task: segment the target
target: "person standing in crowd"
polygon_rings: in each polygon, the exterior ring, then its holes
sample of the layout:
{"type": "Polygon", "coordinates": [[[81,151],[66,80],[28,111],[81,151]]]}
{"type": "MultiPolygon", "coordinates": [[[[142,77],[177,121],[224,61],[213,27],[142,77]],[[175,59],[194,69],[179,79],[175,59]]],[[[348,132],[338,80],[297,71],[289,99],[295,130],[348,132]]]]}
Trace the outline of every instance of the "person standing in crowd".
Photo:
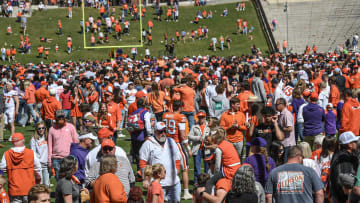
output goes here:
{"type": "Polygon", "coordinates": [[[49,187],[49,186],[41,184],[35,184],[30,190],[28,194],[28,199],[29,203],[49,203],[51,202],[50,195],[51,190],[49,187]]]}
{"type": "Polygon", "coordinates": [[[284,138],[284,133],[280,128],[279,124],[278,123],[278,118],[276,114],[276,111],[271,107],[265,107],[261,110],[262,118],[258,119],[260,121],[257,126],[253,125],[249,128],[249,133],[252,140],[256,138],[256,137],[260,137],[266,140],[266,147],[268,151],[269,154],[270,152],[270,147],[273,141],[282,141],[284,138]]]}
{"type": "Polygon", "coordinates": [[[72,124],[76,127],[78,121],[79,127],[79,129],[82,125],[82,113],[80,110],[80,105],[85,102],[85,100],[78,85],[75,84],[72,89],[70,99],[71,104],[71,108],[70,115],[72,120],[72,124]]]}
{"type": "Polygon", "coordinates": [[[14,89],[13,91],[13,87],[11,83],[7,82],[6,84],[6,88],[4,92],[5,104],[4,119],[4,123],[8,128],[10,131],[12,136],[15,132],[15,124],[14,126],[15,119],[17,116],[19,112],[19,100],[17,92],[14,89]]]}
{"type": "Polygon", "coordinates": [[[173,90],[180,93],[181,97],[181,101],[183,102],[184,106],[182,114],[184,114],[186,117],[188,121],[189,125],[189,130],[194,124],[195,104],[195,93],[194,89],[191,88],[191,80],[186,78],[181,80],[181,84],[174,87],[173,90]]]}
{"type": "Polygon", "coordinates": [[[50,96],[45,99],[44,100],[41,106],[41,111],[40,109],[42,120],[45,121],[45,122],[47,129],[50,129],[53,124],[53,121],[56,120],[55,117],[55,113],[62,108],[60,103],[55,97],[56,92],[55,89],[51,89],[50,92],[50,96]]]}
{"type": "Polygon", "coordinates": [[[140,163],[141,173],[143,176],[143,188],[149,188],[151,181],[151,177],[146,177],[144,171],[147,164],[151,166],[158,163],[162,164],[166,170],[166,174],[164,179],[160,181],[160,183],[164,191],[165,196],[169,202],[180,202],[181,190],[181,185],[180,180],[177,174],[180,170],[180,163],[181,157],[177,146],[174,140],[166,135],[166,126],[164,122],[157,122],[155,125],[155,134],[145,141],[140,150],[140,163]]]}
{"type": "Polygon", "coordinates": [[[256,137],[249,143],[250,147],[250,153],[248,157],[244,160],[244,163],[250,164],[254,169],[255,177],[257,182],[258,181],[264,187],[270,173],[276,166],[274,161],[268,154],[266,147],[267,144],[265,139],[260,137],[256,137]]]}
{"type": "Polygon", "coordinates": [[[294,202],[311,202],[322,203],[324,200],[324,195],[323,190],[324,186],[319,177],[314,173],[312,169],[302,165],[303,157],[301,149],[296,146],[294,146],[289,149],[288,154],[288,159],[287,163],[278,167],[271,171],[265,187],[266,199],[266,203],[272,203],[274,198],[277,203],[294,202]]]}
{"type": "Polygon", "coordinates": [[[50,186],[50,179],[48,165],[48,145],[47,141],[48,139],[48,135],[46,130],[45,123],[41,121],[37,123],[35,127],[35,131],[30,141],[30,147],[35,153],[41,164],[41,171],[42,179],[41,184],[43,184],[47,186],[50,186]]]}
{"type": "Polygon", "coordinates": [[[64,112],[65,114],[65,118],[68,120],[70,120],[71,105],[70,98],[71,94],[70,87],[69,85],[64,85],[64,90],[60,95],[59,100],[61,104],[61,108],[64,112]]]}
{"type": "MultiPolygon", "coordinates": [[[[192,151],[194,163],[194,181],[196,185],[197,183],[197,178],[199,174],[200,176],[201,170],[201,165],[202,159],[204,159],[207,153],[205,153],[206,149],[204,145],[207,137],[208,136],[210,135],[210,128],[206,120],[206,114],[204,110],[199,110],[201,111],[197,114],[198,120],[199,120],[197,125],[196,123],[191,129],[188,136],[189,140],[192,144],[192,151]]],[[[208,163],[204,161],[203,164],[204,169],[204,173],[208,173],[208,163]]]]}
{"type": "Polygon", "coordinates": [[[287,103],[285,99],[283,98],[279,98],[276,102],[276,108],[278,112],[280,112],[278,123],[284,133],[284,139],[282,142],[283,146],[284,144],[285,162],[287,159],[287,153],[290,147],[295,146],[296,144],[295,137],[294,118],[292,114],[287,110],[287,103]]]}
{"type": "MultiPolygon", "coordinates": [[[[86,175],[85,184],[86,184],[88,188],[93,188],[97,178],[99,178],[99,173],[101,169],[100,164],[101,166],[101,158],[104,156],[109,155],[113,155],[116,157],[117,163],[117,170],[114,172],[117,177],[121,182],[128,197],[130,190],[130,188],[135,185],[135,177],[131,166],[129,161],[126,156],[122,155],[119,156],[116,152],[117,150],[123,150],[120,148],[115,146],[114,142],[110,139],[104,139],[101,144],[101,148],[96,158],[97,159],[90,168],[88,168],[86,175]]],[[[122,153],[121,151],[119,152],[122,153]]]]}
{"type": "Polygon", "coordinates": [[[339,138],[339,142],[340,146],[335,152],[331,160],[330,169],[330,176],[329,181],[330,189],[330,194],[331,202],[347,202],[348,198],[348,192],[344,183],[341,179],[341,175],[344,174],[351,175],[355,176],[359,163],[356,152],[357,148],[357,144],[358,138],[350,130],[341,134],[339,138]]]}
{"type": "MultiPolygon", "coordinates": [[[[56,201],[56,202],[60,203],[75,202],[80,202],[80,189],[77,184],[74,180],[73,177],[74,173],[78,170],[77,159],[73,156],[66,156],[61,160],[60,164],[59,175],[58,174],[59,180],[57,181],[55,197],[56,201]]],[[[83,188],[81,190],[85,190],[88,194],[89,193],[87,189],[83,188]]]]}
{"type": "Polygon", "coordinates": [[[184,107],[184,103],[181,101],[175,101],[173,104],[173,112],[168,112],[163,115],[163,120],[166,126],[167,136],[173,138],[176,143],[178,149],[181,156],[181,166],[183,178],[184,186],[184,199],[190,199],[192,198],[189,192],[189,165],[188,160],[192,155],[192,151],[188,142],[188,137],[187,139],[185,128],[186,130],[186,118],[184,114],[182,114],[184,107]]]}
{"type": "Polygon", "coordinates": [[[155,114],[155,116],[157,121],[162,121],[162,118],[163,114],[166,110],[165,105],[165,101],[168,102],[172,101],[171,100],[169,96],[167,96],[165,92],[160,90],[159,89],[159,85],[155,82],[153,82],[151,86],[151,91],[148,95],[146,99],[146,103],[151,106],[152,110],[155,114]]]}
{"type": "Polygon", "coordinates": [[[279,141],[276,140],[272,142],[270,147],[270,151],[269,153],[272,158],[275,162],[276,166],[280,166],[280,165],[284,164],[285,157],[284,148],[285,148],[283,144],[279,141]]]}
{"type": "Polygon", "coordinates": [[[28,86],[27,87],[25,90],[25,95],[22,96],[23,98],[26,102],[26,106],[27,112],[25,112],[24,117],[20,120],[20,124],[24,127],[30,116],[31,115],[33,119],[35,124],[39,121],[35,112],[35,92],[36,90],[34,85],[30,83],[31,82],[27,80],[26,82],[25,80],[24,86],[28,86]]]}
{"type": "Polygon", "coordinates": [[[121,128],[120,123],[121,125],[121,120],[123,119],[121,115],[121,111],[119,105],[113,101],[113,94],[112,90],[110,91],[106,91],[105,94],[105,102],[107,105],[107,109],[109,114],[110,113],[113,120],[116,120],[116,127],[114,130],[115,132],[113,138],[113,140],[116,144],[117,135],[116,137],[116,132],[121,128]]]}
{"type": "Polygon", "coordinates": [[[40,84],[41,86],[35,92],[36,106],[36,110],[39,115],[41,115],[40,112],[42,105],[43,101],[47,98],[50,97],[49,90],[48,92],[47,87],[48,83],[44,81],[41,81],[40,84]]]}
{"type": "Polygon", "coordinates": [[[69,156],[71,143],[78,143],[78,136],[75,127],[71,124],[66,122],[65,118],[65,114],[63,110],[57,110],[55,114],[55,125],[50,128],[48,136],[48,166],[54,168],[56,176],[57,181],[58,179],[60,167],[60,164],[64,157],[69,156]]]}
{"type": "Polygon", "coordinates": [[[166,171],[163,165],[159,163],[158,163],[156,164],[155,164],[146,168],[145,171],[145,175],[153,178],[153,180],[150,185],[148,189],[147,198],[146,197],[147,202],[152,203],[160,203],[164,202],[164,191],[161,186],[160,181],[165,178],[166,174],[166,171]],[[148,171],[146,170],[147,168],[148,170],[148,171]]]}
{"type": "Polygon", "coordinates": [[[217,95],[216,88],[219,83],[220,79],[216,75],[212,75],[211,77],[212,81],[211,79],[211,84],[208,85],[205,90],[205,100],[208,107],[210,106],[210,102],[212,98],[213,97],[217,95]]]}
{"type": "Polygon", "coordinates": [[[216,95],[214,95],[209,99],[209,103],[208,108],[210,117],[216,117],[219,119],[224,112],[230,109],[229,100],[225,97],[224,92],[224,86],[221,84],[220,84],[215,87],[216,95]]]}
{"type": "Polygon", "coordinates": [[[71,143],[70,147],[70,151],[69,155],[74,156],[77,160],[78,169],[74,175],[80,182],[82,184],[84,183],[85,179],[85,167],[86,157],[92,147],[94,142],[94,141],[98,139],[91,133],[85,133],[87,134],[80,135],[78,139],[79,139],[79,143],[71,143]]]}
{"type": "Polygon", "coordinates": [[[240,100],[234,97],[230,99],[230,110],[222,114],[221,118],[220,119],[220,126],[224,128],[226,131],[226,139],[233,144],[236,149],[237,152],[239,157],[242,158],[243,156],[244,139],[242,131],[245,131],[249,125],[245,120],[246,119],[244,114],[240,111],[240,100]]]}
{"type": "Polygon", "coordinates": [[[11,202],[27,202],[27,195],[31,187],[37,183],[41,183],[41,164],[34,151],[25,147],[25,139],[22,133],[14,133],[11,138],[11,140],[13,147],[6,151],[3,155],[0,164],[0,170],[7,173],[8,177],[8,190],[11,202]]]}
{"type": "Polygon", "coordinates": [[[346,100],[343,106],[341,113],[341,127],[339,131],[339,133],[347,132],[348,131],[352,131],[355,135],[359,135],[359,130],[360,124],[359,126],[358,117],[355,115],[360,115],[360,105],[359,101],[357,101],[352,92],[350,89],[346,89],[344,94],[345,96],[345,100],[346,100]]]}
{"type": "Polygon", "coordinates": [[[90,202],[110,202],[127,203],[127,196],[123,185],[115,173],[118,171],[118,166],[117,159],[115,155],[110,155],[110,154],[102,157],[100,161],[99,178],[95,181],[91,195],[90,202]]]}
{"type": "Polygon", "coordinates": [[[264,83],[262,80],[263,75],[263,71],[258,69],[258,70],[255,71],[255,77],[253,78],[250,87],[251,85],[251,90],[254,95],[258,97],[258,102],[265,104],[266,104],[267,100],[264,84],[264,83]]]}

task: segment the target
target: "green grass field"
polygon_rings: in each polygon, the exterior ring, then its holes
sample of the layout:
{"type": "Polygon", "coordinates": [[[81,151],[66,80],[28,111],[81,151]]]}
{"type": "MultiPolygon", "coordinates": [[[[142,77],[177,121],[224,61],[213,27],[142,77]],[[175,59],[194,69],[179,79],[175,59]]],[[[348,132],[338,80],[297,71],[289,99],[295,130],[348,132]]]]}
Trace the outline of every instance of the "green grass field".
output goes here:
{"type": "MultiPolygon", "coordinates": [[[[30,140],[35,128],[31,126],[24,127],[24,128],[20,126],[16,126],[16,132],[22,132],[26,140],[26,147],[30,149],[30,140]]],[[[127,136],[124,138],[118,138],[117,141],[116,145],[122,147],[127,153],[129,157],[130,147],[130,137],[126,130],[122,132],[127,136]]],[[[193,185],[193,162],[192,157],[189,161],[190,167],[190,172],[189,174],[190,178],[190,182],[189,186],[192,193],[193,185]]],[[[6,143],[1,143],[5,145],[5,147],[4,148],[0,148],[0,154],[3,155],[3,153],[7,150],[12,147],[12,146],[11,142],[4,142],[6,143]]],[[[54,191],[55,193],[56,181],[54,177],[53,177],[52,176],[51,181],[51,183],[55,186],[51,187],[53,193],[54,191]]],[[[4,130],[4,139],[8,140],[10,136],[10,131],[6,130],[5,132],[4,130]]],[[[188,203],[193,202],[190,200],[181,200],[181,202],[188,203]]],[[[133,168],[135,174],[136,172],[136,165],[134,164],[132,166],[133,168]]],[[[139,182],[137,182],[136,185],[142,187],[142,184],[139,182]]],[[[54,198],[52,198],[52,202],[56,202],[54,198]]],[[[144,196],[145,200],[146,196],[144,196]]]]}
{"type": "MultiPolygon", "coordinates": [[[[154,27],[152,32],[153,38],[153,46],[150,47],[151,55],[156,56],[162,55],[165,50],[164,45],[160,42],[164,40],[164,34],[168,33],[169,39],[176,38],[175,35],[177,29],[180,33],[183,28],[187,32],[196,31],[199,26],[206,26],[209,30],[209,38],[205,40],[195,40],[187,39],[186,43],[176,43],[175,48],[175,52],[177,57],[214,54],[222,56],[228,56],[245,54],[250,53],[250,46],[254,44],[264,53],[268,50],[268,48],[255,11],[252,4],[246,1],[246,11],[238,12],[234,9],[236,4],[225,4],[213,6],[197,7],[180,7],[179,12],[179,22],[167,22],[164,20],[166,13],[167,7],[162,8],[164,9],[163,21],[159,22],[154,19],[156,18],[154,9],[150,7],[147,8],[146,16],[142,20],[143,28],[147,29],[147,23],[149,18],[153,19],[154,27]],[[219,38],[222,34],[225,38],[227,34],[231,39],[231,50],[227,50],[214,52],[208,48],[212,37],[219,38]],[[254,26],[253,38],[252,42],[246,35],[236,35],[237,29],[236,23],[239,18],[248,21],[248,28],[254,26]],[[204,8],[208,13],[211,9],[213,13],[213,19],[201,19],[198,25],[189,23],[195,18],[197,10],[203,11],[204,8]],[[230,14],[224,18],[220,16],[224,8],[228,8],[230,14]]],[[[32,62],[37,63],[41,61],[48,63],[55,60],[61,62],[72,60],[87,59],[105,59],[109,58],[110,48],[100,49],[84,49],[84,39],[82,34],[80,34],[80,21],[82,18],[82,13],[81,8],[73,8],[73,19],[67,19],[68,11],[65,7],[41,12],[35,11],[32,17],[28,18],[28,27],[27,31],[31,44],[31,54],[17,55],[16,60],[22,63],[32,62]],[[40,37],[45,37],[54,40],[50,43],[42,43],[44,47],[50,48],[50,54],[48,60],[37,58],[37,48],[40,43],[40,37]],[[66,52],[66,38],[71,35],[73,42],[73,51],[69,56],[66,52]],[[58,22],[59,18],[62,22],[63,30],[63,36],[58,36],[58,22]],[[57,43],[59,47],[59,52],[55,53],[55,46],[57,43]]],[[[0,18],[0,47],[6,43],[7,47],[13,45],[18,48],[20,44],[20,23],[17,23],[15,18],[0,18]],[[14,33],[7,36],[6,31],[10,24],[14,33]]],[[[102,45],[98,44],[95,46],[120,46],[140,44],[140,25],[139,21],[130,21],[130,36],[124,37],[122,41],[115,40],[110,34],[110,41],[102,45]]],[[[99,15],[97,10],[93,8],[85,8],[85,20],[90,14],[96,19],[99,15]]],[[[138,58],[144,57],[146,44],[142,48],[138,48],[138,58]]],[[[90,46],[90,39],[91,33],[86,33],[87,46],[90,46]]],[[[115,19],[120,14],[121,9],[116,6],[115,19]]],[[[130,47],[123,50],[129,54],[130,47]]],[[[130,20],[130,16],[126,19],[130,20]]]]}

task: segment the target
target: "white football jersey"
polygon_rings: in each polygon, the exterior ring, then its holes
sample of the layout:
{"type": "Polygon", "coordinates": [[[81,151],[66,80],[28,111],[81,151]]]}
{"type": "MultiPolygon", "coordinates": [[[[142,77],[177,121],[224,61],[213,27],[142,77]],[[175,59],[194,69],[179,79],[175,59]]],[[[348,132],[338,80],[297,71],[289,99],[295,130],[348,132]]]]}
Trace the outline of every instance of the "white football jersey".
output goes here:
{"type": "Polygon", "coordinates": [[[14,96],[18,96],[17,92],[14,90],[12,90],[8,92],[4,92],[5,106],[5,108],[15,108],[15,102],[13,98],[14,96]]]}

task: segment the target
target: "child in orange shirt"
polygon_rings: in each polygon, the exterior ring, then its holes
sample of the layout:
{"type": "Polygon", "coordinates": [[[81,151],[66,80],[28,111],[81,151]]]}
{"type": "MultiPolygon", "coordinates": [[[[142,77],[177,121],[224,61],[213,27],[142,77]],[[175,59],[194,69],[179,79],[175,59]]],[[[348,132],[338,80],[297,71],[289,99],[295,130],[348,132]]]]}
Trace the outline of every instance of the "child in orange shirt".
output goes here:
{"type": "Polygon", "coordinates": [[[145,170],[145,176],[152,177],[153,177],[153,180],[150,185],[148,189],[146,202],[151,203],[164,203],[164,192],[161,185],[160,186],[160,181],[165,178],[166,172],[166,171],[163,165],[159,163],[158,163],[148,167],[145,170]]]}
{"type": "Polygon", "coordinates": [[[10,202],[9,197],[5,190],[6,179],[1,175],[0,176],[0,203],[6,203],[10,202]]]}

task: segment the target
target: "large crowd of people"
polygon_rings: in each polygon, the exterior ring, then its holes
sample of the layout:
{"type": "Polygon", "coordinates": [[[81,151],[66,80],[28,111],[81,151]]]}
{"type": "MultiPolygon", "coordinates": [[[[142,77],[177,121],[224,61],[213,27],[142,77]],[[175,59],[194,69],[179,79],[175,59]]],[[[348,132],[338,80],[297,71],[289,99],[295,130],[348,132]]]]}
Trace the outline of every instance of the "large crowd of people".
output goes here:
{"type": "MultiPolygon", "coordinates": [[[[80,202],[179,202],[183,200],[212,203],[225,202],[285,202],[332,202],[336,203],[357,202],[360,198],[360,140],[360,120],[360,59],[358,51],[348,51],[348,46],[338,47],[335,51],[322,53],[307,46],[304,53],[286,52],[287,43],[280,52],[265,56],[253,46],[249,55],[226,57],[215,56],[157,57],[148,55],[140,60],[118,48],[114,53],[112,60],[84,60],[61,62],[0,65],[0,142],[11,147],[2,156],[0,163],[0,202],[50,202],[51,176],[55,179],[54,188],[56,203],[80,202]],[[31,131],[31,138],[21,133],[26,125],[31,131]],[[129,152],[121,147],[130,144],[124,137],[130,137],[131,143],[129,152]]],[[[239,19],[237,23],[238,33],[247,34],[247,22],[239,19]]],[[[176,20],[176,9],[168,11],[167,21],[176,20]]],[[[230,38],[222,36],[220,40],[222,50],[226,39],[230,50],[230,38]]],[[[239,3],[236,7],[237,12],[245,10],[245,3],[239,3]]],[[[144,39],[151,33],[152,21],[143,35],[144,39]]],[[[89,30],[82,31],[96,33],[89,21],[89,30]]],[[[216,51],[217,38],[212,42],[216,51]]],[[[195,1],[200,7],[205,1],[195,1]]],[[[197,38],[208,38],[205,33],[197,38]]],[[[111,33],[112,27],[105,24],[111,33]]],[[[221,14],[226,17],[227,9],[221,14]]],[[[62,28],[59,20],[59,34],[62,28]]],[[[205,15],[201,11],[197,17],[205,15]]],[[[92,6],[104,6],[100,3],[92,6]]],[[[181,36],[177,33],[178,42],[181,36]]]]}
{"type": "MultiPolygon", "coordinates": [[[[358,170],[358,147],[357,142],[360,131],[360,72],[357,64],[360,60],[358,52],[333,52],[327,53],[254,55],[228,57],[208,56],[198,56],[179,58],[156,57],[133,60],[123,52],[115,60],[97,61],[87,60],[62,63],[2,65],[0,106],[2,123],[0,131],[1,141],[7,144],[3,128],[10,130],[12,147],[4,153],[0,165],[1,170],[7,174],[8,192],[11,202],[31,201],[33,190],[39,190],[47,194],[51,175],[56,178],[56,202],[76,202],[81,201],[102,202],[142,201],[142,191],[147,191],[146,202],[179,202],[183,199],[192,199],[196,202],[246,201],[257,202],[311,202],[338,202],[355,201],[360,195],[360,184],[355,177],[360,177],[358,170]],[[26,126],[35,126],[29,147],[25,147],[25,137],[18,130],[26,126]],[[131,135],[131,150],[127,152],[119,146],[123,143],[127,133],[131,135]],[[189,168],[189,160],[193,160],[193,168],[189,168]],[[135,182],[142,182],[142,187],[135,186],[135,182]],[[191,182],[195,186],[191,192],[191,182]],[[132,164],[137,166],[133,172],[132,164]]],[[[4,188],[6,180],[3,175],[0,185],[4,188]]],[[[9,198],[3,188],[3,198],[9,198]]]]}

